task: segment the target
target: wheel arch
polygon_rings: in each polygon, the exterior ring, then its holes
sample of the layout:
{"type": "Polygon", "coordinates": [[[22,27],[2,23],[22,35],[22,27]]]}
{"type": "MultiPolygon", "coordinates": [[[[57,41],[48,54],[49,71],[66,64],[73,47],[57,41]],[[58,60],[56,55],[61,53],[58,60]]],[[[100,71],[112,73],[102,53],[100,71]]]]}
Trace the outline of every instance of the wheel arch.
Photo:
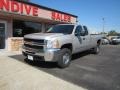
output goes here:
{"type": "Polygon", "coordinates": [[[61,49],[66,48],[70,49],[72,53],[73,47],[72,43],[68,43],[63,45],[62,44],[61,49]]]}
{"type": "Polygon", "coordinates": [[[101,43],[101,39],[98,39],[97,41],[97,45],[100,45],[101,43]]]}

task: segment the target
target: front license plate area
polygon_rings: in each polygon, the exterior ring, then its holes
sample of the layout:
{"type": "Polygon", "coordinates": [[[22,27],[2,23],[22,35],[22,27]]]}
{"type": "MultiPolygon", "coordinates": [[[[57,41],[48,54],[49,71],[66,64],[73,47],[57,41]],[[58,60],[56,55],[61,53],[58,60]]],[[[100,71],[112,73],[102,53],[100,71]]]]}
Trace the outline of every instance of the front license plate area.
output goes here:
{"type": "Polygon", "coordinates": [[[32,61],[33,61],[33,56],[28,55],[28,59],[32,61]]]}

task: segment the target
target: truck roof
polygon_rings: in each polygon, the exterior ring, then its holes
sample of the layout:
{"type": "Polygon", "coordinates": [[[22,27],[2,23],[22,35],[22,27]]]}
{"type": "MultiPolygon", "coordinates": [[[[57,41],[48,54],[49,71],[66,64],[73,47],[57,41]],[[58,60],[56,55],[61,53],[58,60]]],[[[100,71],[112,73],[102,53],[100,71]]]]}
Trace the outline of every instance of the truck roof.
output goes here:
{"type": "Polygon", "coordinates": [[[56,24],[59,25],[79,25],[77,24],[56,24]]]}

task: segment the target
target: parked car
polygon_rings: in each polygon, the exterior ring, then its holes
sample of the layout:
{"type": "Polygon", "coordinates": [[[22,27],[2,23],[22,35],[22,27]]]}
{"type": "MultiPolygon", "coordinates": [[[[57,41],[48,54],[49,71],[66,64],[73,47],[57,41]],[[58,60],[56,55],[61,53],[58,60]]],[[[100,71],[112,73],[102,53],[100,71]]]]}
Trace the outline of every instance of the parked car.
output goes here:
{"type": "Polygon", "coordinates": [[[110,40],[105,37],[103,37],[102,40],[102,44],[105,45],[110,43],[110,40]]]}
{"type": "Polygon", "coordinates": [[[120,36],[116,36],[118,37],[114,37],[111,39],[111,43],[114,44],[120,44],[120,36]]]}
{"type": "Polygon", "coordinates": [[[53,62],[57,62],[58,66],[62,67],[60,68],[64,68],[68,66],[69,66],[71,60],[72,54],[80,52],[87,50],[92,49],[92,51],[96,54],[98,54],[100,52],[101,36],[99,35],[91,35],[88,30],[86,26],[84,26],[73,24],[60,24],[52,27],[45,33],[39,33],[29,34],[24,36],[23,54],[25,56],[30,60],[34,61],[34,59],[41,57],[44,59],[40,59],[38,60],[53,62]]]}

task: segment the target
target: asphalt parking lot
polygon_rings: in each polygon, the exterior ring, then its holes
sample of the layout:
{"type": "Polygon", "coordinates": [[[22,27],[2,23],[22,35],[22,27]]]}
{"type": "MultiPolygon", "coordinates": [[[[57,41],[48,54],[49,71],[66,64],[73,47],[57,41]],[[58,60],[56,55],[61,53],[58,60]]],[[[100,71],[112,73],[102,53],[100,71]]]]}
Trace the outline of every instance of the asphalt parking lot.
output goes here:
{"type": "Polygon", "coordinates": [[[120,45],[106,45],[101,47],[101,51],[100,54],[97,55],[91,54],[88,52],[80,53],[73,55],[73,59],[71,64],[68,68],[64,69],[61,69],[57,67],[55,63],[47,63],[36,61],[33,63],[32,61],[32,63],[28,61],[24,62],[24,57],[22,55],[18,55],[10,56],[11,58],[15,58],[15,59],[20,61],[24,63],[25,64],[30,64],[32,68],[33,67],[34,67],[41,71],[41,70],[50,74],[54,76],[67,81],[71,83],[75,84],[79,86],[83,86],[81,87],[86,88],[89,90],[120,90],[120,45]]]}

